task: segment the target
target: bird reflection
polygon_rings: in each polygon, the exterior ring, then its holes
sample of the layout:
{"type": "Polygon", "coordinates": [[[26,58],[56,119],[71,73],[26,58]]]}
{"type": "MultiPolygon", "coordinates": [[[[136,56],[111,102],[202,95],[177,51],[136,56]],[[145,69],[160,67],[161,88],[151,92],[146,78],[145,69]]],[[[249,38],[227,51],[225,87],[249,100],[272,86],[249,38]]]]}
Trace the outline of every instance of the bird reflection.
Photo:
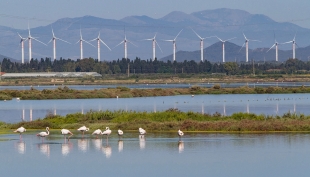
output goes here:
{"type": "Polygon", "coordinates": [[[101,149],[102,151],[106,156],[106,158],[110,158],[112,154],[112,148],[108,145],[104,146],[103,145],[101,149]]]}
{"type": "Polygon", "coordinates": [[[179,153],[182,153],[184,150],[184,142],[183,141],[179,141],[178,144],[179,153]]]}
{"type": "Polygon", "coordinates": [[[26,145],[24,141],[19,141],[15,144],[15,148],[17,148],[18,153],[23,154],[25,153],[26,149],[26,145]]]}
{"type": "Polygon", "coordinates": [[[119,152],[122,152],[123,150],[123,140],[119,140],[118,143],[118,148],[119,152]]]}
{"type": "Polygon", "coordinates": [[[62,153],[63,156],[67,156],[70,152],[70,151],[72,148],[72,143],[70,142],[66,143],[63,143],[61,147],[62,153]]]}
{"type": "Polygon", "coordinates": [[[42,144],[38,144],[38,149],[39,147],[40,152],[48,157],[50,156],[50,145],[46,143],[40,143],[42,144]]]}
{"type": "Polygon", "coordinates": [[[141,151],[143,149],[145,149],[145,139],[144,135],[139,135],[139,143],[141,151]]]}
{"type": "Polygon", "coordinates": [[[94,145],[96,150],[100,150],[102,146],[102,139],[93,139],[92,141],[94,145]]]}
{"type": "Polygon", "coordinates": [[[79,150],[83,151],[81,152],[86,152],[88,148],[88,140],[86,139],[78,139],[78,146],[79,150]]]}

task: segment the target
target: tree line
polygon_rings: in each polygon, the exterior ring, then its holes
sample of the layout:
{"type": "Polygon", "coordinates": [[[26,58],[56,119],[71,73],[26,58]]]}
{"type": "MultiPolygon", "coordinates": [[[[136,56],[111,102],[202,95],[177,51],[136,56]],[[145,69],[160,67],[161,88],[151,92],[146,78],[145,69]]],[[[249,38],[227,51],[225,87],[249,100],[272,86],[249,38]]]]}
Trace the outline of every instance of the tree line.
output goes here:
{"type": "Polygon", "coordinates": [[[148,60],[143,60],[137,57],[134,60],[126,59],[125,58],[111,61],[100,61],[99,63],[97,59],[89,58],[74,60],[61,58],[54,61],[50,58],[33,59],[28,63],[23,63],[25,64],[10,61],[10,59],[4,58],[1,64],[1,72],[14,73],[39,72],[96,72],[100,74],[129,74],[127,73],[135,74],[158,73],[168,73],[172,74],[189,73],[224,74],[229,75],[256,74],[256,75],[263,74],[291,74],[308,73],[310,69],[310,62],[306,62],[296,59],[289,59],[284,62],[254,62],[254,61],[247,63],[227,62],[223,63],[212,63],[209,61],[205,61],[195,62],[194,60],[188,61],[186,60],[181,62],[173,61],[175,62],[170,61],[148,60]]]}

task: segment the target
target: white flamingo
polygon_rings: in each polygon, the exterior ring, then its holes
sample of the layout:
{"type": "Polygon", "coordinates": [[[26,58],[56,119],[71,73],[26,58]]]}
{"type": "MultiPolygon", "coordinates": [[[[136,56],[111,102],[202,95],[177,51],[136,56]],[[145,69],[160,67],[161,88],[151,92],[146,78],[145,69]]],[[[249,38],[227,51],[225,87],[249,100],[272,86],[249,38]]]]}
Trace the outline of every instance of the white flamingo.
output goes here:
{"type": "Polygon", "coordinates": [[[19,133],[20,133],[20,140],[21,138],[21,134],[27,130],[23,127],[19,127],[19,128],[14,131],[14,132],[19,133]]]}
{"type": "Polygon", "coordinates": [[[145,135],[146,133],[146,131],[142,128],[140,126],[139,131],[140,135],[145,135]]]}
{"type": "Polygon", "coordinates": [[[69,141],[69,138],[74,134],[71,132],[67,129],[63,129],[61,130],[62,136],[63,134],[65,139],[66,139],[66,135],[70,134],[70,136],[68,138],[69,141]]]}
{"type": "Polygon", "coordinates": [[[46,127],[46,132],[41,132],[36,135],[37,136],[43,137],[42,138],[42,142],[43,140],[43,138],[49,135],[49,127],[46,127]]]}
{"type": "Polygon", "coordinates": [[[107,140],[109,136],[112,132],[109,128],[110,127],[106,127],[106,129],[103,133],[102,131],[102,135],[107,135],[107,140]]]}
{"type": "Polygon", "coordinates": [[[178,133],[180,140],[181,138],[184,134],[179,128],[178,133]]]}
{"type": "Polygon", "coordinates": [[[119,129],[118,130],[118,134],[120,138],[123,134],[123,131],[119,129]]]}
{"type": "Polygon", "coordinates": [[[98,135],[102,135],[103,132],[99,129],[95,130],[92,134],[92,135],[96,135],[96,138],[98,138],[98,135]]]}
{"type": "Polygon", "coordinates": [[[82,132],[82,133],[84,137],[84,132],[86,131],[90,131],[88,130],[90,129],[85,126],[83,126],[78,129],[77,130],[82,132]]]}

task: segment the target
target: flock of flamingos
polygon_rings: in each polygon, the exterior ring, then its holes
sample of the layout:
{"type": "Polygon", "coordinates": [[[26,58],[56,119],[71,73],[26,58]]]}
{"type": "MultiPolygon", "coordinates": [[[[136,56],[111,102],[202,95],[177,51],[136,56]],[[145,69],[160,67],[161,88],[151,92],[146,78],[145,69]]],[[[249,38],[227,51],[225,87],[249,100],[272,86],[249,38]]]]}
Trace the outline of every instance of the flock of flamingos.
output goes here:
{"type": "MultiPolygon", "coordinates": [[[[96,135],[96,137],[97,139],[99,135],[106,135],[108,140],[108,137],[112,132],[113,131],[108,127],[107,126],[105,131],[101,131],[100,129],[95,130],[92,134],[92,135],[96,135]]],[[[49,135],[49,127],[46,127],[46,132],[43,131],[35,135],[41,137],[43,142],[43,138],[49,135]]],[[[68,137],[68,141],[69,139],[73,134],[70,130],[66,129],[61,129],[61,134],[65,136],[64,137],[66,140],[66,135],[71,135],[68,137]]],[[[20,134],[20,138],[21,140],[22,133],[27,131],[26,130],[24,127],[23,127],[21,127],[13,131],[20,134]]],[[[83,126],[76,130],[81,131],[84,138],[84,132],[89,131],[89,128],[85,127],[87,126],[83,126]]],[[[139,133],[140,135],[144,135],[146,134],[146,130],[142,129],[144,128],[139,128],[139,133]]],[[[117,132],[119,137],[120,137],[123,135],[123,131],[119,129],[118,130],[117,132]]],[[[180,130],[178,130],[179,139],[180,138],[185,134],[180,130]]]]}

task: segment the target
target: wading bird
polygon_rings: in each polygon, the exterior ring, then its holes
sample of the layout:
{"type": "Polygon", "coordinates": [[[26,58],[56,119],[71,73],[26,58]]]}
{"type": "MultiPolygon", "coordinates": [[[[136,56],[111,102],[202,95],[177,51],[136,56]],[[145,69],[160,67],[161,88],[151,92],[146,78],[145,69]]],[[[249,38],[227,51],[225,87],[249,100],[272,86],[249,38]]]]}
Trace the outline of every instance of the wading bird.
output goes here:
{"type": "Polygon", "coordinates": [[[118,134],[119,138],[123,135],[123,131],[119,129],[118,130],[118,134]]]}
{"type": "Polygon", "coordinates": [[[112,131],[108,128],[110,127],[106,127],[106,129],[103,133],[102,131],[102,135],[107,135],[107,140],[108,138],[108,137],[111,133],[112,131]]]}
{"type": "Polygon", "coordinates": [[[22,138],[21,134],[27,130],[23,127],[20,127],[13,132],[18,133],[20,133],[20,140],[22,138]]]}
{"type": "Polygon", "coordinates": [[[36,135],[37,136],[43,137],[42,138],[42,142],[43,140],[43,138],[49,135],[49,127],[46,127],[46,132],[41,132],[36,135]]]}
{"type": "Polygon", "coordinates": [[[181,139],[181,138],[184,134],[179,128],[178,133],[179,139],[181,139]]]}
{"type": "Polygon", "coordinates": [[[66,129],[62,129],[61,132],[62,136],[63,134],[65,139],[66,139],[66,135],[70,134],[69,138],[68,136],[68,141],[69,139],[73,134],[73,133],[66,129]]]}
{"type": "Polygon", "coordinates": [[[96,138],[98,138],[98,135],[102,135],[103,132],[99,129],[95,130],[92,134],[92,135],[96,135],[96,138]]]}
{"type": "Polygon", "coordinates": [[[78,129],[77,130],[82,132],[82,133],[84,137],[84,132],[86,131],[90,131],[88,130],[90,129],[85,126],[83,126],[78,129]]]}

